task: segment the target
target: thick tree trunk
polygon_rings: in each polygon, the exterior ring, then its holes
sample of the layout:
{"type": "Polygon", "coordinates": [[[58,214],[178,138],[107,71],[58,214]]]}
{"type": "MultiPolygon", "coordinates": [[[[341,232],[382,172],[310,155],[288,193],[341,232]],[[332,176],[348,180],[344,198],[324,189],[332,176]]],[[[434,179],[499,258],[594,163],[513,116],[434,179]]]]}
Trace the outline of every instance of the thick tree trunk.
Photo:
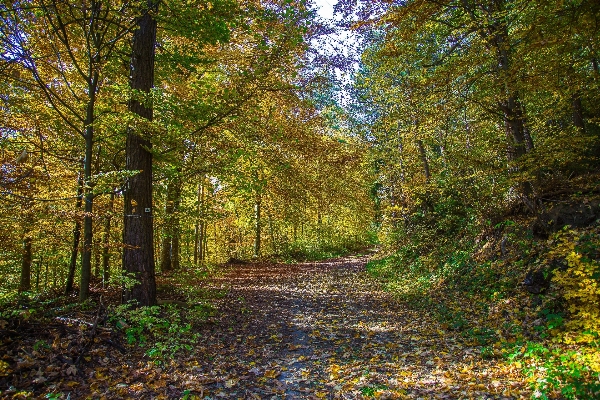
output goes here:
{"type": "MultiPolygon", "coordinates": [[[[525,124],[526,119],[523,107],[520,101],[518,93],[515,88],[511,74],[512,61],[510,51],[510,43],[508,30],[505,24],[501,22],[495,22],[489,26],[490,34],[493,35],[493,42],[496,52],[498,73],[503,81],[503,92],[502,96],[506,99],[499,105],[504,115],[504,120],[507,137],[510,141],[509,160],[516,160],[529,151],[533,149],[533,142],[525,124]]],[[[502,11],[504,6],[502,1],[495,3],[492,7],[498,11],[502,11]]]]}
{"type": "Polygon", "coordinates": [[[524,116],[516,94],[513,94],[500,106],[503,111],[507,138],[509,141],[509,148],[508,157],[511,162],[517,160],[533,148],[530,135],[525,125],[524,116]]]}
{"type": "Polygon", "coordinates": [[[32,254],[32,239],[29,233],[25,233],[23,240],[22,259],[21,274],[19,288],[19,292],[22,292],[31,290],[31,276],[32,254]]]}
{"type": "MultiPolygon", "coordinates": [[[[506,25],[500,22],[496,22],[489,28],[494,38],[493,42],[496,49],[498,74],[503,81],[503,91],[502,96],[506,99],[498,105],[503,113],[504,118],[505,132],[508,142],[507,156],[509,161],[514,161],[518,160],[527,153],[533,150],[534,146],[530,133],[526,125],[526,116],[511,74],[512,61],[510,51],[510,45],[509,34],[506,25]]],[[[521,183],[519,189],[523,203],[534,212],[536,208],[530,199],[533,190],[532,182],[526,181],[521,183]]],[[[495,6],[500,12],[503,7],[503,2],[498,2],[495,6]]],[[[513,165],[510,170],[514,171],[519,168],[513,165]]]]}
{"type": "MultiPolygon", "coordinates": [[[[80,239],[81,235],[81,222],[77,218],[73,232],[73,242],[71,250],[71,254],[68,273],[65,290],[65,294],[68,294],[72,292],[74,283],[74,277],[76,269],[78,252],[80,239]]],[[[77,196],[76,207],[75,205],[76,212],[80,210],[82,205],[83,189],[83,181],[80,173],[78,179],[77,196]]]]}
{"type": "MultiPolygon", "coordinates": [[[[133,286],[124,290],[123,301],[133,300],[140,306],[156,305],[155,265],[153,247],[152,190],[152,159],[150,133],[146,128],[141,132],[132,127],[127,131],[126,156],[126,169],[140,171],[137,175],[129,178],[125,196],[123,269],[138,281],[133,286]]],[[[149,94],[154,82],[154,61],[157,24],[151,14],[158,6],[149,0],[148,9],[138,21],[138,28],[134,33],[130,77],[130,85],[132,89],[149,94]]],[[[154,110],[136,98],[129,101],[130,111],[147,120],[152,120],[154,110]]]]}

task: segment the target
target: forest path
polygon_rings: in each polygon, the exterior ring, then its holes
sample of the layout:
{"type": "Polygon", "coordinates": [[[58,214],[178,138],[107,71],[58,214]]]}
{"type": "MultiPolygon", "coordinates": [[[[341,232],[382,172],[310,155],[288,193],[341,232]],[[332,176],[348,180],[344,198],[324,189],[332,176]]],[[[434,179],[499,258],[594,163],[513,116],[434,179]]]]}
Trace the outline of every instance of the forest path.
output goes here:
{"type": "Polygon", "coordinates": [[[397,301],[363,270],[368,258],[363,256],[342,258],[313,263],[293,264],[254,264],[236,265],[224,276],[210,282],[213,288],[228,288],[228,295],[220,301],[217,320],[202,329],[197,354],[201,354],[196,371],[202,371],[202,396],[212,398],[303,399],[408,398],[515,398],[510,394],[524,390],[522,379],[513,380],[516,375],[493,360],[483,361],[476,347],[469,347],[426,313],[411,309],[397,301]]]}

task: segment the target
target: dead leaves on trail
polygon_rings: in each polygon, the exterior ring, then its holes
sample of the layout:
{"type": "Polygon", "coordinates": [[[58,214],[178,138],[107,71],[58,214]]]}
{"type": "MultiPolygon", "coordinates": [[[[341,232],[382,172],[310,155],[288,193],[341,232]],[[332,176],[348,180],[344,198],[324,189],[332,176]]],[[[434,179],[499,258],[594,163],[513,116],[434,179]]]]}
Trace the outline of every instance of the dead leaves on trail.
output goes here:
{"type": "Polygon", "coordinates": [[[221,306],[221,323],[205,341],[213,344],[217,339],[230,344],[212,352],[209,344],[205,358],[214,360],[205,364],[208,369],[218,367],[223,373],[220,380],[208,386],[205,395],[229,398],[351,399],[358,398],[513,398],[528,397],[530,392],[523,378],[515,368],[499,365],[497,360],[483,360],[478,347],[472,347],[427,314],[407,308],[379,289],[379,285],[363,272],[364,258],[347,258],[322,263],[293,265],[248,265],[237,267],[215,284],[231,283],[230,293],[221,306]],[[227,383],[236,376],[226,372],[233,370],[245,377],[233,385],[227,383]],[[236,333],[238,340],[222,335],[229,330],[236,333]],[[249,311],[241,317],[239,312],[242,308],[249,311]]]}
{"type": "MultiPolygon", "coordinates": [[[[422,398],[456,399],[461,398],[506,399],[530,397],[528,386],[516,368],[502,364],[496,359],[482,359],[479,348],[463,341],[461,337],[423,311],[418,311],[396,301],[363,271],[365,258],[345,258],[323,262],[292,265],[256,264],[236,265],[226,274],[209,282],[210,289],[228,287],[227,295],[212,301],[216,311],[209,321],[194,327],[198,339],[191,350],[177,353],[173,359],[165,359],[161,365],[152,362],[139,346],[128,347],[126,356],[101,344],[91,347],[82,365],[58,364],[48,355],[48,367],[39,369],[39,362],[22,352],[0,365],[0,374],[19,375],[22,382],[29,379],[31,392],[38,396],[54,392],[58,397],[116,399],[120,398],[253,399],[347,399],[370,398],[393,399],[422,398]]],[[[4,398],[18,397],[19,387],[2,387],[4,398]]],[[[62,337],[56,346],[64,346],[62,337]]]]}

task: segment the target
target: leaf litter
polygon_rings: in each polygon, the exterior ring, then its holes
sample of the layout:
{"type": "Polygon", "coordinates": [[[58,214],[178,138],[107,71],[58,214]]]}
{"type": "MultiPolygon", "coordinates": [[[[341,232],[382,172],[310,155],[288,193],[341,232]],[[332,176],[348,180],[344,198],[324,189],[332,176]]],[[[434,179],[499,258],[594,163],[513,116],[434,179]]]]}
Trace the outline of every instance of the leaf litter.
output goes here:
{"type": "Polygon", "coordinates": [[[481,357],[480,348],[469,343],[428,312],[397,300],[363,269],[368,257],[360,256],[297,264],[252,263],[231,266],[225,274],[199,283],[207,289],[227,294],[210,300],[216,310],[206,321],[194,325],[195,341],[191,347],[157,361],[148,357],[143,346],[127,345],[119,331],[94,322],[94,311],[42,327],[21,319],[20,326],[2,326],[4,335],[0,348],[3,354],[0,366],[1,398],[42,398],[51,393],[57,398],[81,398],[116,399],[125,397],[207,399],[350,399],[370,398],[391,399],[508,399],[529,397],[532,392],[517,366],[481,357]]]}

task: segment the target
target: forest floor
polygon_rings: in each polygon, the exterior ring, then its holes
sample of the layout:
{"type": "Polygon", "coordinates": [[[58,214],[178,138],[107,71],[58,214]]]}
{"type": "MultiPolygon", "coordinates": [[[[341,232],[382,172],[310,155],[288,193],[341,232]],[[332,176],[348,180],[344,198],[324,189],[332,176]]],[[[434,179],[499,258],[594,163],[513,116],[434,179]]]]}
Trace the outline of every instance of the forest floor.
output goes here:
{"type": "Polygon", "coordinates": [[[310,263],[288,264],[253,263],[230,266],[224,274],[202,282],[203,288],[222,292],[223,296],[212,300],[214,312],[207,320],[193,327],[194,337],[193,345],[159,361],[148,356],[147,348],[120,342],[115,327],[94,326],[94,312],[90,310],[88,328],[82,333],[76,318],[55,321],[43,330],[42,339],[26,332],[40,331],[33,321],[17,327],[8,319],[0,328],[6,336],[0,344],[0,384],[1,398],[93,398],[316,399],[404,398],[479,399],[528,398],[531,394],[524,378],[516,368],[496,358],[482,359],[478,346],[470,345],[425,310],[411,307],[381,289],[381,285],[365,271],[367,256],[355,256],[310,263]]]}

